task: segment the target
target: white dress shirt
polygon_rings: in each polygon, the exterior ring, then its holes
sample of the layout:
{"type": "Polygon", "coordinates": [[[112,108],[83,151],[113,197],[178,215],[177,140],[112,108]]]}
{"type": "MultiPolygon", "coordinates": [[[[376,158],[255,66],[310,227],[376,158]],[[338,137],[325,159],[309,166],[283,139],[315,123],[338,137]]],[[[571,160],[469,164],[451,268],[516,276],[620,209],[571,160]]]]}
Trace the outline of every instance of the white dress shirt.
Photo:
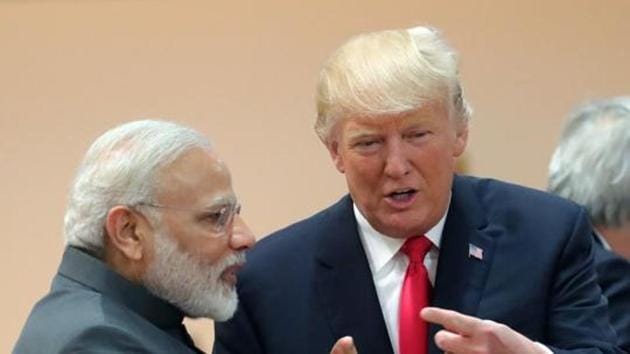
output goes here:
{"type": "MultiPolygon", "coordinates": [[[[407,256],[399,251],[406,240],[386,236],[375,230],[364,217],[355,204],[354,212],[361,241],[365,250],[388,333],[395,354],[399,354],[398,331],[399,299],[404,278],[409,261],[407,256]]],[[[424,235],[434,244],[424,259],[424,264],[427,269],[431,283],[434,285],[439,254],[439,248],[446,217],[446,212],[437,224],[424,235]]]]}
{"type": "MultiPolygon", "coordinates": [[[[366,254],[376,290],[394,354],[399,354],[398,329],[400,295],[404,278],[409,261],[407,256],[399,251],[406,240],[386,236],[375,230],[365,218],[355,204],[353,204],[354,213],[356,220],[361,241],[366,254]]],[[[424,235],[432,242],[432,248],[425,257],[424,262],[432,285],[435,285],[435,281],[438,262],[440,244],[447,213],[446,211],[437,224],[424,235]]],[[[549,348],[538,342],[534,342],[538,347],[548,354],[553,354],[549,348]]]]}

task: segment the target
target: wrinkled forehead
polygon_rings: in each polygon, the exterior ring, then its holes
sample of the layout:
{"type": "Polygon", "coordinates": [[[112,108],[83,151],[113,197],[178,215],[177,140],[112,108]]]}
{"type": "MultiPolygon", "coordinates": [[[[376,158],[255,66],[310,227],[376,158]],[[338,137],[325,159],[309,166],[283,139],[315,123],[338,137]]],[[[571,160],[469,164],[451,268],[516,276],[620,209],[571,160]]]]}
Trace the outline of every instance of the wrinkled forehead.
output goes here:
{"type": "Polygon", "coordinates": [[[167,203],[174,205],[191,207],[196,206],[203,206],[224,200],[235,200],[231,179],[231,175],[227,166],[216,153],[196,147],[184,153],[171,163],[163,167],[158,174],[156,197],[161,203],[167,203]]]}

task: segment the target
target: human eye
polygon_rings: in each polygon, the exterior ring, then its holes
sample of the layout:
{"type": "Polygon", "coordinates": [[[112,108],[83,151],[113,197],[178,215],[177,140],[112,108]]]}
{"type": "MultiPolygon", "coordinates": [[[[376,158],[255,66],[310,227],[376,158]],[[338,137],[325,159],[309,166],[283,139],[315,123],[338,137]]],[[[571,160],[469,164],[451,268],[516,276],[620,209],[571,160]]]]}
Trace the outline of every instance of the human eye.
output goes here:
{"type": "Polygon", "coordinates": [[[372,151],[377,149],[381,142],[382,141],[377,138],[367,137],[366,138],[358,139],[352,143],[352,147],[357,150],[362,151],[372,151]]]}
{"type": "Polygon", "coordinates": [[[405,138],[411,141],[420,141],[426,138],[430,133],[428,130],[414,130],[405,134],[405,138]]]}
{"type": "Polygon", "coordinates": [[[214,228],[220,227],[222,226],[227,215],[227,210],[228,208],[224,206],[217,210],[204,212],[201,216],[200,220],[214,228]]]}
{"type": "Polygon", "coordinates": [[[356,146],[363,147],[369,147],[374,145],[378,142],[375,140],[366,140],[364,141],[360,141],[356,143],[356,146]]]}

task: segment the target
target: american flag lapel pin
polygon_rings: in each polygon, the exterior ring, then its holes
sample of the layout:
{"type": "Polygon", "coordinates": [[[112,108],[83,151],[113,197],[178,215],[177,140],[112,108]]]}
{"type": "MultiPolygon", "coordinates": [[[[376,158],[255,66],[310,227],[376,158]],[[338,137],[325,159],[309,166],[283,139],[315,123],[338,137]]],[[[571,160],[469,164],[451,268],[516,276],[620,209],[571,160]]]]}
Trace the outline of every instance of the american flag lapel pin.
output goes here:
{"type": "Polygon", "coordinates": [[[483,260],[483,249],[471,243],[469,243],[468,252],[469,259],[471,257],[475,258],[479,260],[483,260]]]}

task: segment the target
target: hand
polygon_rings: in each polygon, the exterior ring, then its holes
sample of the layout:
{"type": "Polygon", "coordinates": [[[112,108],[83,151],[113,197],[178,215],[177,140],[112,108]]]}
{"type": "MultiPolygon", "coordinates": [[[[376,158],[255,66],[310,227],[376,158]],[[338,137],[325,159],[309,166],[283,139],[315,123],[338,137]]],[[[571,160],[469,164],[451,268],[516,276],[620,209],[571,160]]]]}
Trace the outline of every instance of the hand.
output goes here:
{"type": "Polygon", "coordinates": [[[431,307],[427,307],[421,311],[421,317],[429,322],[441,325],[445,328],[435,334],[435,343],[441,349],[450,353],[472,354],[483,353],[549,353],[548,348],[538,343],[534,342],[503,324],[488,320],[483,320],[475,317],[464,315],[454,311],[431,307]]]}
{"type": "Polygon", "coordinates": [[[347,336],[341,338],[336,342],[331,351],[330,354],[358,354],[358,352],[355,346],[354,345],[352,337],[347,336]]]}

